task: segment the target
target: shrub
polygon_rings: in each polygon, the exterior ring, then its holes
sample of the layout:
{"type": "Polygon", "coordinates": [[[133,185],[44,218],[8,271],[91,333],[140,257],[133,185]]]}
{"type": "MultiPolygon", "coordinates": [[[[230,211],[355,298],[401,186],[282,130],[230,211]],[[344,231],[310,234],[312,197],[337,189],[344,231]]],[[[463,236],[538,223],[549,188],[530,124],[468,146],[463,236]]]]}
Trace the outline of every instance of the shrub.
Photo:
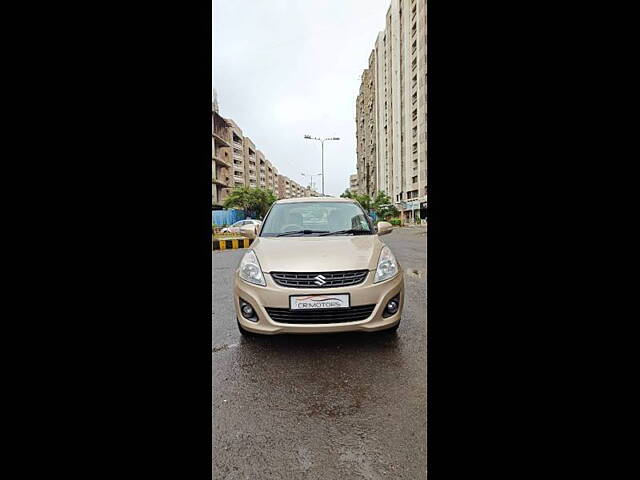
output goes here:
{"type": "Polygon", "coordinates": [[[392,218],[388,220],[389,222],[390,223],[395,226],[401,226],[401,222],[402,223],[400,218],[392,218]]]}

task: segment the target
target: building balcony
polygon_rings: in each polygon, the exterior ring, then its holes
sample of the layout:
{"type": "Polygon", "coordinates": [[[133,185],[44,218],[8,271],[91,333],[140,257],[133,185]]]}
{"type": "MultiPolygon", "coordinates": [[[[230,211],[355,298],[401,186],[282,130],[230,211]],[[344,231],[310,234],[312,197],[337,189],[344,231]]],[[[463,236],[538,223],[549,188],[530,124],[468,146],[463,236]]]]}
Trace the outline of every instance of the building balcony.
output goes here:
{"type": "Polygon", "coordinates": [[[214,162],[220,165],[228,168],[232,165],[221,158],[215,155],[214,154],[212,158],[214,162]]]}
{"type": "Polygon", "coordinates": [[[212,179],[212,183],[218,186],[218,187],[229,188],[228,182],[226,182],[220,179],[216,178],[217,179],[212,179]]]}
{"type": "Polygon", "coordinates": [[[233,176],[235,182],[238,183],[244,183],[244,178],[240,176],[236,175],[233,176]]]}
{"type": "Polygon", "coordinates": [[[212,135],[214,140],[214,145],[217,145],[223,147],[230,147],[230,143],[223,137],[224,134],[222,130],[217,130],[213,129],[212,135]]]}

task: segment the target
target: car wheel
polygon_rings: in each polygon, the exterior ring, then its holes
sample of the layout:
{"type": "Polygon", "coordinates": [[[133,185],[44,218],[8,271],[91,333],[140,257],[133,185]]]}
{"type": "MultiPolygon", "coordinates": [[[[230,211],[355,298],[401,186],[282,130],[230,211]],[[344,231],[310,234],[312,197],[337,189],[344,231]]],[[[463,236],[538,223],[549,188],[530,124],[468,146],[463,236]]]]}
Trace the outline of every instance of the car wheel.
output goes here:
{"type": "Polygon", "coordinates": [[[246,330],[242,327],[238,319],[237,318],[237,323],[238,329],[241,334],[242,335],[246,337],[255,337],[260,335],[247,330],[246,330]]]}

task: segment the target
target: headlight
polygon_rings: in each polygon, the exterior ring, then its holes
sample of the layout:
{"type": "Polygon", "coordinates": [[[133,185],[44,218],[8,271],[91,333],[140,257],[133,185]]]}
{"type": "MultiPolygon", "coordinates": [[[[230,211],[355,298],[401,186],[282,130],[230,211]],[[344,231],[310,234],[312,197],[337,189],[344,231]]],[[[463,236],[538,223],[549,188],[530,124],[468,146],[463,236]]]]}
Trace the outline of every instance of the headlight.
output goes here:
{"type": "Polygon", "coordinates": [[[398,272],[398,265],[396,260],[393,254],[390,249],[386,246],[384,246],[380,254],[377,268],[374,279],[374,284],[391,278],[395,276],[398,272]]]}
{"type": "Polygon", "coordinates": [[[263,286],[267,286],[260,266],[253,250],[249,250],[244,256],[240,264],[239,271],[240,278],[250,283],[263,286]]]}

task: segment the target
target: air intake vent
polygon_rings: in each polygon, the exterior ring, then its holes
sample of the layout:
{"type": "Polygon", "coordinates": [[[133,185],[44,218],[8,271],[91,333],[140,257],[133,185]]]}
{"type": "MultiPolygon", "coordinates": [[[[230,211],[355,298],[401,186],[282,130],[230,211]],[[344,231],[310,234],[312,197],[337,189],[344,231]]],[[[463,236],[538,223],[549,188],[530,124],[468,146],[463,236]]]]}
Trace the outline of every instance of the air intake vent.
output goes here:
{"type": "Polygon", "coordinates": [[[308,310],[292,310],[285,308],[266,308],[267,313],[275,322],[293,324],[326,324],[352,322],[363,320],[369,317],[375,308],[375,304],[358,306],[347,308],[308,310]]]}

